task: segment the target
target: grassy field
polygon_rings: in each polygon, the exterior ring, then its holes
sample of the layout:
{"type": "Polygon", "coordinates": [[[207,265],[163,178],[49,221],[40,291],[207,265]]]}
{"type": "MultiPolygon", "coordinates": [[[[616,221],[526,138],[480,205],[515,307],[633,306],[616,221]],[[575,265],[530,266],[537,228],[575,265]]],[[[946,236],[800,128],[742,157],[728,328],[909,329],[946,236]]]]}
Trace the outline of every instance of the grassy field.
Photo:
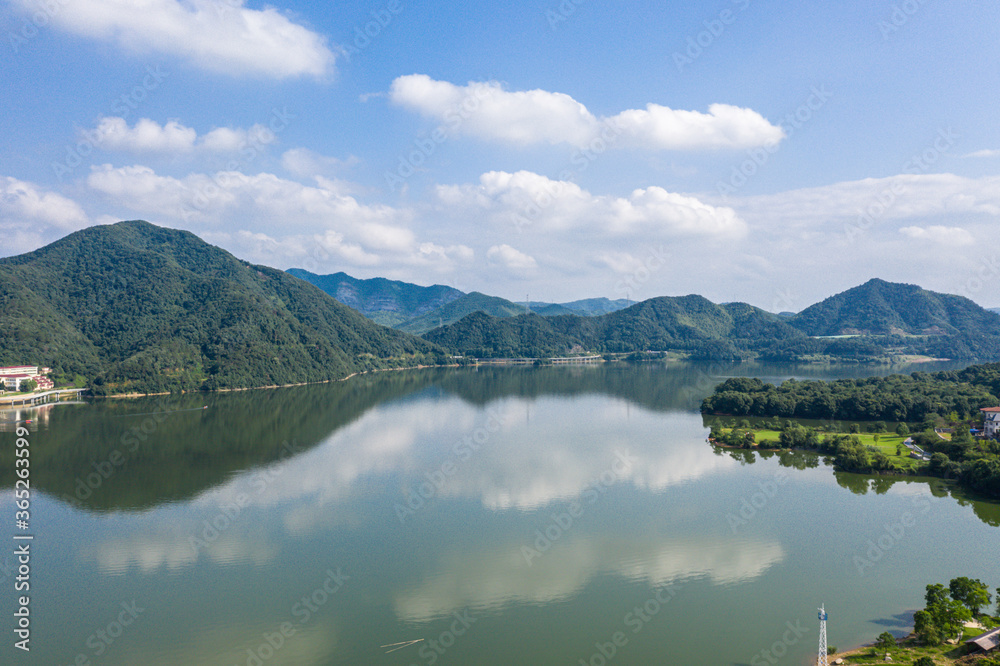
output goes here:
{"type": "MultiPolygon", "coordinates": [[[[878,434],[879,439],[876,443],[874,433],[864,433],[856,435],[865,446],[875,446],[885,454],[896,467],[908,470],[916,468],[920,461],[909,457],[910,450],[901,444],[907,437],[898,435],[892,432],[878,434]],[[896,455],[897,445],[901,451],[901,455],[896,455]]],[[[780,431],[765,429],[755,430],[757,448],[779,448],[780,431]]],[[[826,433],[819,433],[821,440],[826,433]]]]}

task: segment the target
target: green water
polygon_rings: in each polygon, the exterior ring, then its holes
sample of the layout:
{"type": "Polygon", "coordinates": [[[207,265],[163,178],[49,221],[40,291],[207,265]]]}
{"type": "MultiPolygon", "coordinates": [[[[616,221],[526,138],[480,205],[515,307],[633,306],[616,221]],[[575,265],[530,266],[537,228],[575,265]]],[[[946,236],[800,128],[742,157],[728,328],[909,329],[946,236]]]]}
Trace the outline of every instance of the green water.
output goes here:
{"type": "Polygon", "coordinates": [[[965,574],[999,586],[1000,506],[960,499],[938,481],[900,481],[836,474],[813,455],[745,456],[713,451],[696,405],[723,378],[743,373],[771,379],[872,374],[872,370],[753,365],[613,365],[606,366],[419,371],[381,374],[331,385],[67,405],[30,414],[31,486],[31,653],[13,649],[14,433],[1,432],[0,479],[8,544],[0,558],[0,583],[8,613],[1,661],[6,664],[461,664],[807,664],[818,639],[817,605],[827,604],[830,643],[845,648],[870,640],[883,630],[905,632],[926,584],[965,574]],[[383,645],[422,640],[394,651],[383,645]]]}

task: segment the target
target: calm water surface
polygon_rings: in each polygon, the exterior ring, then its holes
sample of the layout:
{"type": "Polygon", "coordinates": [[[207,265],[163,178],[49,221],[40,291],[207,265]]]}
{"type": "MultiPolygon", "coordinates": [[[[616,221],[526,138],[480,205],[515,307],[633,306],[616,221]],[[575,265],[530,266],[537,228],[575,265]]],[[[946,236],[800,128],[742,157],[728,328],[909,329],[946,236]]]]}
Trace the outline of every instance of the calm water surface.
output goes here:
{"type": "MultiPolygon", "coordinates": [[[[2,663],[269,665],[273,664],[476,665],[547,664],[806,664],[819,637],[815,609],[822,602],[830,612],[829,642],[844,648],[871,640],[884,629],[903,634],[927,584],[966,574],[999,586],[1000,506],[957,498],[938,481],[882,479],[836,474],[813,455],[738,456],[712,450],[697,405],[715,384],[734,374],[780,379],[874,374],[875,370],[760,365],[727,366],[646,364],[581,367],[438,370],[385,374],[315,387],[64,405],[36,414],[32,432],[32,651],[15,651],[9,612],[2,663]],[[394,651],[383,646],[422,640],[394,651]]],[[[0,558],[6,608],[14,609],[12,546],[0,558]]],[[[3,432],[2,486],[13,487],[13,433],[3,432]]],[[[1,504],[13,539],[13,498],[8,489],[1,504]]]]}

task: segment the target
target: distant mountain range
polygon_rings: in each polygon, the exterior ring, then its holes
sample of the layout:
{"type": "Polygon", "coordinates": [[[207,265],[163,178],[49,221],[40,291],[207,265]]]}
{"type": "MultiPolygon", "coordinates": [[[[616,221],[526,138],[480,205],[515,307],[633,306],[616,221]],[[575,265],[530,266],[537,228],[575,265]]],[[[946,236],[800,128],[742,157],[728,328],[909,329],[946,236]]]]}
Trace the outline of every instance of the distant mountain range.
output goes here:
{"type": "Polygon", "coordinates": [[[418,335],[447,324],[455,323],[472,312],[481,312],[497,317],[507,317],[532,312],[546,317],[568,314],[583,316],[594,316],[619,310],[629,305],[626,299],[591,298],[561,304],[540,302],[515,303],[506,299],[477,292],[465,293],[453,288],[441,285],[427,287],[382,278],[358,279],[341,272],[329,275],[317,275],[302,269],[292,268],[287,272],[315,285],[342,303],[355,309],[376,322],[418,335]]]}
{"type": "Polygon", "coordinates": [[[1000,316],[963,297],[927,291],[916,286],[874,280],[828,298],[799,313],[775,315],[743,303],[717,305],[699,296],[653,298],[615,313],[587,318],[568,316],[529,319],[523,315],[510,322],[481,312],[424,334],[425,338],[446,348],[479,357],[562,355],[577,348],[601,352],[630,352],[646,350],[678,350],[699,358],[736,359],[757,356],[774,360],[799,360],[824,357],[873,360],[900,353],[919,354],[950,358],[1000,358],[1000,316]]]}
{"type": "Polygon", "coordinates": [[[78,375],[91,381],[95,391],[112,393],[247,387],[336,379],[370,368],[407,364],[433,358],[434,346],[421,339],[375,324],[313,286],[282,271],[245,262],[189,233],[155,226],[142,220],[86,228],[28,254],[0,259],[0,364],[46,364],[64,379],[78,375]]]}
{"type": "Polygon", "coordinates": [[[132,221],[83,229],[31,253],[0,259],[0,364],[38,364],[53,367],[57,380],[89,384],[97,394],[251,387],[337,379],[359,371],[408,365],[453,362],[448,354],[479,357],[549,357],[581,352],[620,353],[673,350],[699,359],[733,359],[882,361],[900,354],[921,354],[944,359],[1000,359],[1000,317],[965,298],[928,291],[916,286],[873,280],[795,313],[772,314],[744,303],[716,304],[700,296],[657,297],[623,308],[624,302],[593,298],[564,304],[532,303],[530,307],[476,292],[466,294],[447,286],[424,287],[385,279],[358,280],[342,273],[326,276],[251,265],[187,232],[132,221]],[[396,330],[377,324],[340,301],[351,302],[371,316],[395,322],[396,330]]]}
{"type": "Polygon", "coordinates": [[[342,272],[329,275],[317,275],[303,269],[291,268],[287,272],[316,286],[340,302],[356,310],[376,322],[388,326],[394,326],[442,307],[464,296],[464,292],[442,285],[424,287],[409,283],[382,278],[356,279],[342,272]]]}
{"type": "Polygon", "coordinates": [[[692,295],[681,297],[660,297],[647,300],[620,311],[593,317],[567,315],[544,318],[533,314],[500,319],[481,312],[474,313],[453,324],[425,333],[425,338],[443,347],[478,357],[531,357],[560,356],[570,352],[586,350],[609,353],[667,350],[686,351],[699,358],[740,358],[752,351],[777,342],[806,336],[777,316],[743,303],[715,304],[701,296],[692,295]]]}

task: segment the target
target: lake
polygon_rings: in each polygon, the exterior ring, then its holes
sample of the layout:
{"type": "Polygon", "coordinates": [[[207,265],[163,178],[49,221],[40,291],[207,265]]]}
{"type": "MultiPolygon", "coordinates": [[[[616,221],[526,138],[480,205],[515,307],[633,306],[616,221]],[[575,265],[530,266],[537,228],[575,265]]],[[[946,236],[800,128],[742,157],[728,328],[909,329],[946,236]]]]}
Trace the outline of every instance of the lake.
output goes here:
{"type": "MultiPolygon", "coordinates": [[[[883,630],[904,634],[928,584],[966,575],[999,586],[1000,506],[961,498],[938,480],[890,479],[838,474],[812,454],[749,455],[712,449],[697,405],[728,376],[823,378],[887,374],[886,368],[649,363],[527,368],[436,369],[382,373],[324,385],[227,393],[164,396],[55,406],[30,413],[31,497],[30,655],[12,648],[16,566],[13,492],[5,492],[2,505],[9,529],[0,572],[8,610],[3,654],[31,664],[375,665],[650,664],[807,664],[817,650],[819,604],[829,611],[829,643],[845,649],[873,639],[883,630]]],[[[5,412],[0,482],[14,486],[14,412],[5,412]]]]}

